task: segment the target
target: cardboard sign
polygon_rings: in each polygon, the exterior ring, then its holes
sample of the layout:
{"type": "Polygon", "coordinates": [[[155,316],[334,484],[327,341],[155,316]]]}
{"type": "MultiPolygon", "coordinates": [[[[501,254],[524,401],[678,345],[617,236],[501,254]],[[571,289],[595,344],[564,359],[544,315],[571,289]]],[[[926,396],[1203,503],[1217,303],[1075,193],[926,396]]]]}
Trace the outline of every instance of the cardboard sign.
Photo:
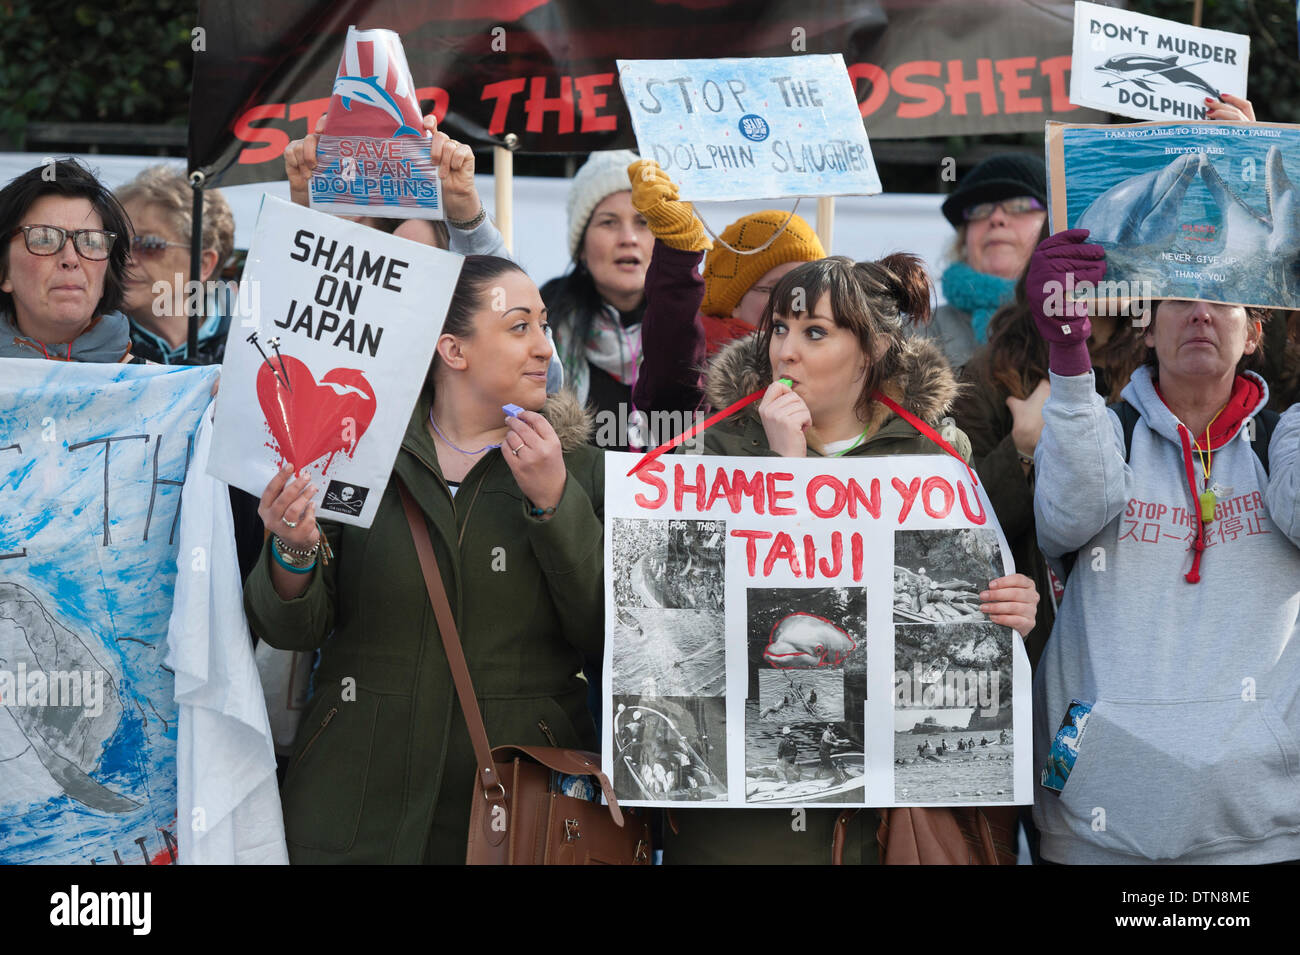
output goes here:
{"type": "Polygon", "coordinates": [[[1110,299],[1179,298],[1287,309],[1300,308],[1300,221],[1294,212],[1298,198],[1295,183],[1300,181],[1300,126],[1204,122],[1100,126],[1048,125],[1046,140],[1051,231],[1086,227],[1090,240],[1105,247],[1107,269],[1104,282],[1096,290],[1075,289],[1072,297],[1110,299]]]}
{"type": "Polygon", "coordinates": [[[837,54],[766,58],[698,60],[618,60],[620,84],[632,118],[640,156],[657,161],[679,186],[683,200],[711,201],[812,196],[871,195],[882,191],[856,98],[842,57],[837,54]]]}
{"type": "Polygon", "coordinates": [[[282,464],[292,463],[298,475],[309,473],[319,490],[315,499],[318,517],[368,527],[373,520],[424,379],[464,258],[269,197],[263,202],[242,281],[257,283],[261,308],[249,324],[232,323],[226,347],[209,474],[258,496],[282,464]]]}
{"type": "Polygon", "coordinates": [[[337,214],[436,219],[444,219],[439,175],[429,154],[430,139],[423,127],[419,103],[399,35],[387,30],[359,30],[350,25],[332,91],[324,131],[318,142],[317,165],[310,182],[310,206],[337,214]]]}
{"type": "Polygon", "coordinates": [[[811,804],[850,806],[1025,804],[1032,801],[1029,664],[1018,636],[980,614],[978,594],[993,579],[1012,572],[1008,548],[984,491],[958,461],[944,454],[851,459],[664,456],[627,477],[637,455],[606,454],[606,635],[603,761],[621,803],[764,807],[811,804]]]}
{"type": "Polygon", "coordinates": [[[1077,1],[1075,12],[1070,101],[1077,105],[1098,108],[1118,115],[1151,120],[1205,120],[1207,96],[1218,100],[1221,91],[1246,98],[1249,36],[1194,27],[1109,6],[1077,1]]]}
{"type": "Polygon", "coordinates": [[[177,707],[174,675],[166,663],[176,575],[182,486],[193,462],[195,435],[218,369],[0,359],[0,651],[0,863],[171,864],[177,859],[177,707]]]}

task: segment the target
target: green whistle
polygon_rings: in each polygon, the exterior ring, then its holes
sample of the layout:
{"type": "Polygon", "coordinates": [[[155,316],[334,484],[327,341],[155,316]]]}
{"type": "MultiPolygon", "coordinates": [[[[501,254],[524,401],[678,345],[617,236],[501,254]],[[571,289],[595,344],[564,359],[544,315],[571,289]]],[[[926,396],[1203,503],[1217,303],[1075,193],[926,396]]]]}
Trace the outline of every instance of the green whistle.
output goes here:
{"type": "Polygon", "coordinates": [[[793,385],[792,379],[786,378],[780,378],[779,382],[789,388],[793,385]]]}

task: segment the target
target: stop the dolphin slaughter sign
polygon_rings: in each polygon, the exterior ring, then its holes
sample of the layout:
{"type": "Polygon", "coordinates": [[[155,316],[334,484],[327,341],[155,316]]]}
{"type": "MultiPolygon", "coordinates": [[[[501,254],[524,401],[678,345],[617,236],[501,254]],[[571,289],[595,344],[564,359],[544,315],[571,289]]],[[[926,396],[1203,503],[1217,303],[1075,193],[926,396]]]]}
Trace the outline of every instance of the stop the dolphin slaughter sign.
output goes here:
{"type": "Polygon", "coordinates": [[[255,284],[257,308],[247,323],[232,323],[226,347],[210,465],[211,475],[259,496],[278,469],[288,462],[297,475],[310,475],[317,488],[317,517],[369,527],[376,510],[426,374],[460,270],[462,257],[269,197],[263,203],[242,281],[255,284]]]}

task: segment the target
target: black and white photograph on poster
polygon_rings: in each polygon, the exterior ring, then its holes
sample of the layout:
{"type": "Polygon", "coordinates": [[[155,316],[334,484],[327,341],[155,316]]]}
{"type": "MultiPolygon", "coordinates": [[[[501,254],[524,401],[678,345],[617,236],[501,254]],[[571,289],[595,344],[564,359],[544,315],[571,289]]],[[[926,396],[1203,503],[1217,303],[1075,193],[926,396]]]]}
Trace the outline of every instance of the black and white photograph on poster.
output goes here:
{"type": "Polygon", "coordinates": [[[759,719],[781,722],[816,720],[839,722],[845,720],[844,688],[846,674],[840,669],[803,670],[787,669],[769,669],[758,672],[758,692],[759,719]]]}
{"type": "Polygon", "coordinates": [[[615,759],[612,783],[619,798],[634,800],[677,801],[727,800],[726,731],[725,698],[677,697],[654,697],[615,694],[612,730],[615,759]]]}
{"type": "Polygon", "coordinates": [[[990,530],[966,529],[901,531],[894,535],[894,619],[896,623],[968,623],[986,619],[980,609],[979,595],[993,579],[1003,576],[1003,563],[996,537],[990,530]]]}
{"type": "Polygon", "coordinates": [[[616,608],[611,678],[613,693],[652,696],[723,696],[727,687],[723,610],[673,610],[635,606],[616,608]]]}
{"type": "Polygon", "coordinates": [[[764,720],[758,716],[759,702],[751,700],[746,702],[746,802],[751,803],[810,803],[814,802],[859,803],[864,799],[865,760],[862,733],[861,706],[858,721],[799,721],[796,712],[788,722],[764,720]]]}
{"type": "Polygon", "coordinates": [[[863,723],[867,680],[867,593],[864,587],[824,587],[820,588],[753,588],[746,591],[746,605],[750,679],[745,709],[746,803],[854,802],[863,799],[865,769],[863,723]]]}
{"type": "Polygon", "coordinates": [[[611,536],[614,555],[615,597],[617,606],[691,610],[723,610],[724,600],[726,525],[724,521],[675,520],[657,521],[615,519],[611,536]]]}
{"type": "Polygon", "coordinates": [[[746,591],[746,605],[750,679],[748,698],[753,699],[759,695],[756,674],[765,669],[812,669],[847,666],[851,660],[860,670],[865,690],[867,627],[867,596],[865,587],[822,587],[818,588],[751,588],[746,591]]]}
{"type": "Polygon", "coordinates": [[[894,731],[894,796],[899,803],[1008,802],[1014,789],[1012,678],[1014,633],[1008,628],[985,622],[957,626],[905,625],[895,626],[894,731]]]}

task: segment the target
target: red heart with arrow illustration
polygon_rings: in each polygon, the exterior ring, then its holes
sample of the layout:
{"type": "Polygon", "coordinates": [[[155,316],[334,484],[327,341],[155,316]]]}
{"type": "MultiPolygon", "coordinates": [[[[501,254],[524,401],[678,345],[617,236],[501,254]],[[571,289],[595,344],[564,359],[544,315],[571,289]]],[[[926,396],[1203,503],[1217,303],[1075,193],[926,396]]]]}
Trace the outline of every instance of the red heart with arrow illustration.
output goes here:
{"type": "Polygon", "coordinates": [[[274,367],[269,360],[259,367],[256,380],[258,400],[282,458],[292,464],[297,474],[326,454],[330,456],[322,469],[322,474],[328,471],[333,455],[341,451],[351,456],[374,416],[376,408],[375,392],[359,369],[333,368],[317,382],[306,364],[291,356],[278,356],[279,368],[274,367]]]}

